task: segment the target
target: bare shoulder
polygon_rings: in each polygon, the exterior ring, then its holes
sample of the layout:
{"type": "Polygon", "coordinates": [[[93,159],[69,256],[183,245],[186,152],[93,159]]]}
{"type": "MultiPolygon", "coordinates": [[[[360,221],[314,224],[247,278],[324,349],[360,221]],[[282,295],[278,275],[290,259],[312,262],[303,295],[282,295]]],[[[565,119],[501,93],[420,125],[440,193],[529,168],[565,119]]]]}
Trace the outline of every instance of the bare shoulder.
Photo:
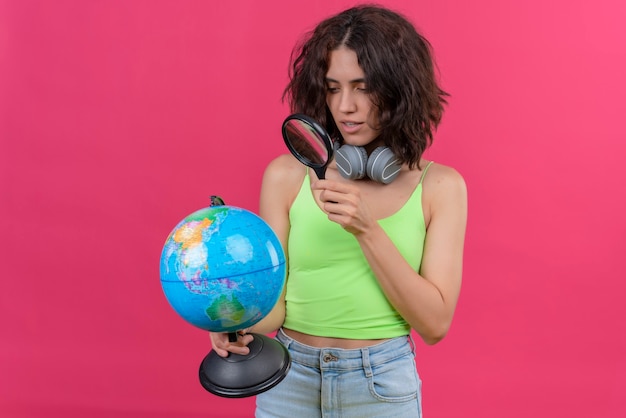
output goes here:
{"type": "Polygon", "coordinates": [[[300,172],[302,178],[306,171],[305,166],[290,154],[282,154],[275,158],[270,162],[266,168],[266,173],[289,174],[295,174],[296,172],[300,172]]]}
{"type": "Polygon", "coordinates": [[[451,167],[437,163],[432,163],[423,179],[423,187],[424,193],[433,197],[440,194],[448,194],[448,193],[466,195],[466,184],[462,175],[455,169],[451,167]]]}
{"type": "Polygon", "coordinates": [[[463,176],[455,169],[451,167],[436,163],[432,163],[423,179],[423,199],[425,215],[428,224],[435,213],[465,217],[467,210],[467,187],[463,176]]]}
{"type": "Polygon", "coordinates": [[[294,184],[301,185],[303,179],[306,173],[306,167],[292,156],[288,154],[284,154],[277,157],[268,164],[265,170],[264,177],[269,182],[281,184],[288,187],[289,185],[294,184]]]}
{"type": "Polygon", "coordinates": [[[284,154],[277,157],[267,165],[263,178],[262,195],[269,196],[273,199],[277,199],[283,202],[289,206],[294,199],[300,189],[306,173],[306,167],[292,156],[289,154],[284,154]]]}

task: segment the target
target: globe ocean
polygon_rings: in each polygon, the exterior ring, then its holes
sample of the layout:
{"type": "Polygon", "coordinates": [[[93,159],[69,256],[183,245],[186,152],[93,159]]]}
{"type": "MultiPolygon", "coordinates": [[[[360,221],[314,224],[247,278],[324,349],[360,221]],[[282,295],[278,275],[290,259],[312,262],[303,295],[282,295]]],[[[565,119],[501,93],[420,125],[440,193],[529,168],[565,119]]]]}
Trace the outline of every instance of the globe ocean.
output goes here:
{"type": "Polygon", "coordinates": [[[258,216],[247,210],[231,206],[217,205],[198,210],[179,222],[169,235],[162,250],[160,265],[161,284],[168,302],[182,318],[196,327],[213,332],[233,332],[250,327],[267,315],[276,303],[283,289],[286,273],[285,256],[280,242],[270,227],[258,216]]]}

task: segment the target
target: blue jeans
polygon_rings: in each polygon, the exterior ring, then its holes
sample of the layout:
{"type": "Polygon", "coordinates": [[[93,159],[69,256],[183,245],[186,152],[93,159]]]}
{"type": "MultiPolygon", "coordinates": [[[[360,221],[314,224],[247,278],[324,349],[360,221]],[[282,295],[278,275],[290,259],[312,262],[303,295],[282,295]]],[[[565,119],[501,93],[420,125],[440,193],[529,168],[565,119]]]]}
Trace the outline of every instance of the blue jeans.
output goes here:
{"type": "Polygon", "coordinates": [[[289,337],[280,329],[275,338],[288,348],[292,359],[292,366],[285,379],[272,389],[256,396],[256,418],[311,418],[315,417],[332,418],[366,418],[370,417],[417,418],[422,417],[421,396],[421,381],[416,369],[412,344],[408,336],[391,339],[376,345],[357,349],[317,348],[302,344],[289,337]]]}

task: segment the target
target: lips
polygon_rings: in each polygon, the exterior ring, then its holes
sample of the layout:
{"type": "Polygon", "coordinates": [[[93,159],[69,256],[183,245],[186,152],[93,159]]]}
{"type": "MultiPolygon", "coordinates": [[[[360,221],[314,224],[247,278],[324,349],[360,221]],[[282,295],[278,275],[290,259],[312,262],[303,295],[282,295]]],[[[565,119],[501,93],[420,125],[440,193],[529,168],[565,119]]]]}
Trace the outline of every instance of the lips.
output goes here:
{"type": "Polygon", "coordinates": [[[360,128],[362,124],[362,123],[353,122],[349,121],[342,121],[341,123],[342,129],[345,133],[350,134],[357,132],[360,128]]]}

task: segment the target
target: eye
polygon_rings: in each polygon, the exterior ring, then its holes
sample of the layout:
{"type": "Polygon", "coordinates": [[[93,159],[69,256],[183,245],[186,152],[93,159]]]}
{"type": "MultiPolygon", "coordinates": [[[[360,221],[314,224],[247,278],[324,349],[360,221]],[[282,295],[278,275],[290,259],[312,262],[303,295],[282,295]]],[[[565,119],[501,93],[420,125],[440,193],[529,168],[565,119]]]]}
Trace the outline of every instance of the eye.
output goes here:
{"type": "Polygon", "coordinates": [[[338,87],[331,86],[327,86],[327,92],[330,94],[336,93],[340,90],[339,89],[338,87]]]}

